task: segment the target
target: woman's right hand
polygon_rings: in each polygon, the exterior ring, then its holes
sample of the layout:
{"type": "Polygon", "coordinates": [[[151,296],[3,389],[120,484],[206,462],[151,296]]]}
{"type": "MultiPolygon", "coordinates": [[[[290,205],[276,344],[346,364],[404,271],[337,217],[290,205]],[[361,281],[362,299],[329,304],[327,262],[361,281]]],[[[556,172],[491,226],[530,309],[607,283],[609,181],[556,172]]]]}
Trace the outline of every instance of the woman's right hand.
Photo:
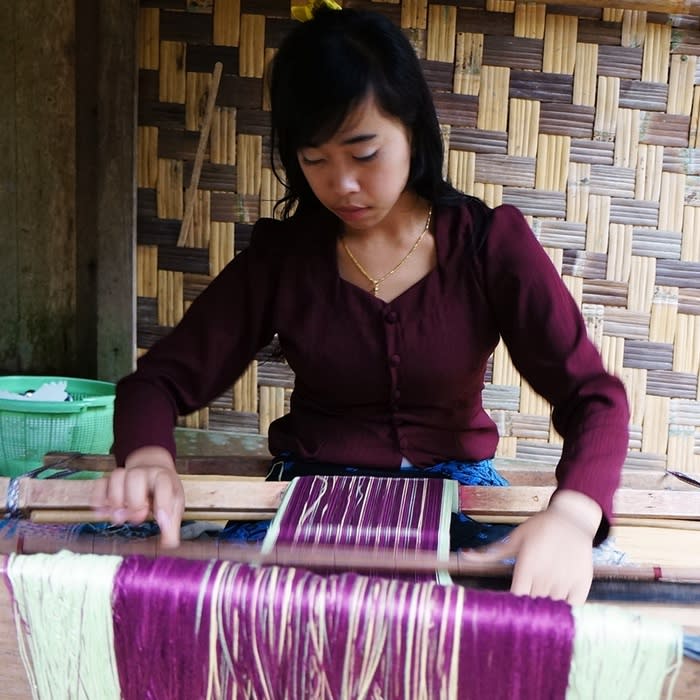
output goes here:
{"type": "Polygon", "coordinates": [[[180,527],[185,505],[184,490],[172,457],[168,451],[158,446],[148,446],[136,450],[129,455],[123,468],[117,468],[104,478],[96,480],[92,497],[92,506],[98,516],[118,525],[126,523],[139,524],[145,521],[152,513],[159,526],[161,533],[161,542],[164,547],[176,547],[180,541],[180,527]]]}

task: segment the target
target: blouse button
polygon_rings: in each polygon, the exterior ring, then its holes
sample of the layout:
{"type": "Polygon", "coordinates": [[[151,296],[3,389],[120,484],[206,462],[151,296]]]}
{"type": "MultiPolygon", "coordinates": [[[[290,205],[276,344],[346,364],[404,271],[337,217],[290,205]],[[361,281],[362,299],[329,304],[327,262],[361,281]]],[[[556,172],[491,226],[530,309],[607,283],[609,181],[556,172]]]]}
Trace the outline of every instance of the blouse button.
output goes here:
{"type": "Polygon", "coordinates": [[[396,367],[400,366],[401,359],[399,354],[393,354],[390,358],[390,362],[391,366],[396,367]]]}
{"type": "Polygon", "coordinates": [[[386,313],[385,317],[385,321],[390,324],[396,323],[398,316],[396,312],[394,311],[390,311],[386,313]]]}

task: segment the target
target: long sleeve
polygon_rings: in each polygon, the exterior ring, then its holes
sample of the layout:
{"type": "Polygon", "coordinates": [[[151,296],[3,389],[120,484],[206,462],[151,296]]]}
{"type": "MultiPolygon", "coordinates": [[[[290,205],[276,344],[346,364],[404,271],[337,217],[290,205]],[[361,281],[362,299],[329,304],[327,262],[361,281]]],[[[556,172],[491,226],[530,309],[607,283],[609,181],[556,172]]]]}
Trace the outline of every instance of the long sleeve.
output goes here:
{"type": "Polygon", "coordinates": [[[260,348],[272,339],[272,313],[276,276],[276,257],[268,239],[276,232],[277,222],[262,220],[256,227],[250,247],[236,256],[191,305],[181,321],[169,334],[157,342],[138,362],[136,371],[118,382],[115,409],[113,451],[119,466],[133,450],[144,445],[160,445],[175,454],[173,430],[177,417],[201,408],[225,391],[241,374],[260,348]]]}
{"type": "Polygon", "coordinates": [[[564,440],[562,455],[556,471],[559,489],[570,489],[586,494],[600,505],[605,516],[598,540],[606,536],[612,514],[612,498],[619,484],[621,469],[627,452],[629,413],[625,390],[620,380],[606,371],[598,351],[588,336],[583,317],[561,278],[519,211],[512,207],[505,206],[495,209],[484,256],[485,275],[488,293],[502,335],[517,369],[536,391],[551,403],[553,424],[564,440]]]}

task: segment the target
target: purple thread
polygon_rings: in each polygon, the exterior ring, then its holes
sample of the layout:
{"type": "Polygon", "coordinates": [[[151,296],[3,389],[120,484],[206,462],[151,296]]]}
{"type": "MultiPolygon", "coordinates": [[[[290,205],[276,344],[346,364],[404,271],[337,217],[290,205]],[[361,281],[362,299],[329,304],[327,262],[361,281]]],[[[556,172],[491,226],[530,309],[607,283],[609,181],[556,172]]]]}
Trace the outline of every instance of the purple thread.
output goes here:
{"type": "MultiPolygon", "coordinates": [[[[183,698],[204,698],[206,693],[209,621],[209,612],[202,616],[201,625],[197,631],[197,607],[199,593],[209,562],[170,558],[151,559],[139,556],[125,557],[116,575],[113,592],[114,641],[120,683],[124,700],[161,700],[183,698]]],[[[206,586],[206,597],[211,597],[211,585],[206,586]]]]}
{"type": "MultiPolygon", "coordinates": [[[[299,569],[234,565],[226,568],[220,593],[214,607],[218,610],[216,663],[223,696],[301,700],[311,697],[356,697],[369,688],[369,696],[390,700],[405,697],[406,683],[424,685],[428,697],[439,697],[446,684],[457,682],[458,697],[470,699],[554,700],[565,697],[571,660],[574,629],[571,611],[566,603],[485,591],[468,591],[452,586],[374,578],[348,574],[324,577],[299,569]],[[376,666],[360,672],[367,663],[372,631],[375,635],[376,666]],[[421,602],[424,614],[413,638],[408,634],[421,602]],[[450,667],[454,642],[460,645],[454,666],[450,667]],[[422,667],[423,675],[411,676],[422,667]]],[[[209,659],[209,603],[213,596],[211,576],[205,586],[205,605],[201,628],[196,632],[196,605],[208,563],[174,559],[154,561],[139,557],[126,558],[114,584],[115,644],[123,698],[162,700],[204,697],[209,659]]],[[[410,687],[409,696],[419,689],[410,687]]]]}
{"type": "Polygon", "coordinates": [[[408,550],[434,551],[437,545],[439,518],[442,504],[443,482],[437,479],[398,479],[356,476],[331,477],[312,476],[297,478],[293,492],[280,521],[277,544],[330,544],[368,548],[372,547],[408,550]]]}

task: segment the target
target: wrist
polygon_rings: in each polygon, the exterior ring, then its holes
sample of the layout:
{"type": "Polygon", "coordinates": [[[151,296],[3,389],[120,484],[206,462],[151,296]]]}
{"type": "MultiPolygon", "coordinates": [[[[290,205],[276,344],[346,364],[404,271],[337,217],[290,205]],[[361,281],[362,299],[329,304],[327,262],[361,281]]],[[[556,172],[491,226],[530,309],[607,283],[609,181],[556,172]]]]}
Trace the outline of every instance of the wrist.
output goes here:
{"type": "Polygon", "coordinates": [[[547,509],[563,518],[593,539],[600,525],[602,517],[602,510],[599,504],[591,498],[583,493],[571,490],[560,490],[554,494],[547,509]]]}

